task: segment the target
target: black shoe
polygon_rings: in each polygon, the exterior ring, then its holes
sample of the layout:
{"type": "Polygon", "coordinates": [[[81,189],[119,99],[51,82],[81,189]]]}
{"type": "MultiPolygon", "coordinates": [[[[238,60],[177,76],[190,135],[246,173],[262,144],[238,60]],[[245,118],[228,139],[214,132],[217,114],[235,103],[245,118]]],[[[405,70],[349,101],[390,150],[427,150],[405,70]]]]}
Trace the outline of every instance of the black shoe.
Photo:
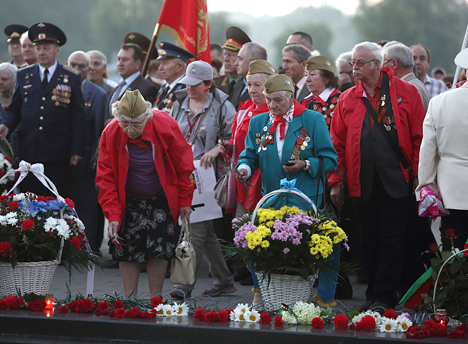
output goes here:
{"type": "Polygon", "coordinates": [[[251,274],[250,272],[246,267],[242,267],[240,268],[236,268],[232,274],[234,281],[238,282],[243,280],[247,278],[252,275],[251,274]]]}
{"type": "Polygon", "coordinates": [[[253,281],[253,278],[254,277],[250,276],[246,278],[241,281],[240,282],[241,285],[246,286],[250,286],[254,285],[253,281]]]}

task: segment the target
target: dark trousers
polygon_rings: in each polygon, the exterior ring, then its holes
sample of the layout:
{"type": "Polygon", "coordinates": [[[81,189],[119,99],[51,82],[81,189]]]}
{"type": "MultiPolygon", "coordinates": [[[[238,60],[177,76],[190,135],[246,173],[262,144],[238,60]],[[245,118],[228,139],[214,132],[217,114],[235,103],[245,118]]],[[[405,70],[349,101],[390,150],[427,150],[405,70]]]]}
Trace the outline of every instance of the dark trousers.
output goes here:
{"type": "Polygon", "coordinates": [[[403,265],[403,249],[405,228],[409,210],[409,197],[395,199],[389,196],[385,190],[378,176],[374,178],[371,196],[369,202],[362,204],[356,198],[356,208],[361,226],[361,234],[362,250],[368,274],[368,287],[366,293],[367,301],[377,301],[382,302],[392,307],[398,302],[397,292],[403,265]]]}
{"type": "MultiPolygon", "coordinates": [[[[457,238],[453,240],[454,247],[462,250],[468,237],[468,210],[459,210],[449,209],[450,215],[441,218],[441,225],[442,235],[445,236],[445,231],[448,229],[454,229],[455,234],[457,238]]],[[[444,250],[450,250],[452,244],[450,240],[446,239],[442,239],[443,246],[444,250]]]]}

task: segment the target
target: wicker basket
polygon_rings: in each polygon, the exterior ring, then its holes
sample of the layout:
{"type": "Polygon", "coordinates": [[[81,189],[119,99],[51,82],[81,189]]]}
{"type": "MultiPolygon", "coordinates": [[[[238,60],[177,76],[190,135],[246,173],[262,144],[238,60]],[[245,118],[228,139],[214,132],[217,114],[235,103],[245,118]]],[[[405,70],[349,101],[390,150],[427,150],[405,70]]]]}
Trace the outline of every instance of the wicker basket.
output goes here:
{"type": "Polygon", "coordinates": [[[53,261],[29,262],[19,262],[15,268],[12,267],[10,263],[0,263],[0,296],[5,296],[11,294],[15,295],[18,293],[34,293],[38,295],[43,295],[47,294],[56,268],[60,262],[58,259],[53,261]]]}
{"type": "Polygon", "coordinates": [[[257,271],[256,274],[262,294],[263,300],[265,303],[265,308],[270,311],[278,310],[281,303],[284,303],[291,307],[298,301],[306,302],[310,295],[314,283],[317,276],[317,274],[309,277],[308,281],[304,280],[301,276],[296,276],[276,274],[271,274],[271,278],[268,286],[268,277],[263,278],[263,273],[257,271]]]}

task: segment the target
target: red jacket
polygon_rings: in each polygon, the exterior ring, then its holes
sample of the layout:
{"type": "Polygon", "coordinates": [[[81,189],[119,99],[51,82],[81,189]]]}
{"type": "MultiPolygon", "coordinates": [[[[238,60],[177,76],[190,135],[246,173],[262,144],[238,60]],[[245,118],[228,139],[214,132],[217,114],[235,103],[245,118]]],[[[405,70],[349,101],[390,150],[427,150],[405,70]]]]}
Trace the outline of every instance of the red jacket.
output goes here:
{"type": "MultiPolygon", "coordinates": [[[[194,187],[189,177],[194,170],[192,151],[181,132],[178,123],[164,111],[153,110],[153,117],[147,122],[142,134],[142,139],[151,142],[154,155],[155,166],[162,186],[167,197],[169,206],[175,223],[180,215],[180,207],[191,206],[194,187]]],[[[108,221],[118,221],[120,225],[123,219],[126,199],[125,190],[129,161],[129,157],[126,145],[129,138],[119,126],[116,118],[105,129],[102,134],[99,149],[96,182],[100,189],[99,202],[108,221]]]]}
{"type": "MultiPolygon", "coordinates": [[[[350,197],[360,197],[361,193],[360,180],[360,173],[361,161],[360,148],[361,132],[366,108],[361,99],[364,91],[360,80],[357,85],[342,93],[335,109],[331,125],[331,135],[334,146],[338,154],[338,167],[336,171],[329,173],[328,180],[330,187],[336,186],[340,181],[338,172],[346,172],[350,197]]],[[[423,104],[416,88],[408,83],[394,77],[392,69],[382,67],[382,71],[388,75],[390,83],[390,94],[399,141],[399,148],[407,160],[414,176],[418,176],[419,151],[422,138],[422,125],[425,115],[423,104]]],[[[401,166],[407,182],[409,182],[409,173],[401,166]]]]}
{"type": "MultiPolygon", "coordinates": [[[[248,132],[250,120],[252,118],[259,114],[264,113],[269,111],[266,103],[259,107],[256,107],[252,100],[247,100],[249,101],[240,104],[238,113],[236,113],[232,123],[232,137],[229,141],[233,146],[233,150],[229,155],[233,160],[234,167],[236,166],[239,155],[245,148],[245,140],[248,132]],[[240,122],[239,120],[239,116],[244,116],[240,122]]],[[[262,185],[260,169],[257,169],[249,181],[252,187],[249,187],[249,191],[250,205],[244,185],[245,184],[238,182],[236,178],[236,186],[237,190],[236,195],[236,201],[244,205],[247,210],[254,210],[258,202],[262,197],[261,189],[262,185]]]]}

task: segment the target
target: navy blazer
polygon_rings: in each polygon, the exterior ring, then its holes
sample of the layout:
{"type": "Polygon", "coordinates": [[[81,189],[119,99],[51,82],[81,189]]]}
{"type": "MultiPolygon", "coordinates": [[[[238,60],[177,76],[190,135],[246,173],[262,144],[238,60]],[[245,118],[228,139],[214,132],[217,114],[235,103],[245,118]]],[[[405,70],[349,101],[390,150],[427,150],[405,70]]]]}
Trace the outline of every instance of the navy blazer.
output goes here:
{"type": "Polygon", "coordinates": [[[84,150],[83,121],[85,109],[81,85],[81,74],[73,68],[59,64],[44,91],[42,86],[38,64],[25,67],[18,71],[16,89],[11,103],[4,115],[2,121],[9,129],[10,134],[21,123],[18,133],[18,157],[32,163],[36,162],[51,163],[62,163],[69,162],[71,155],[78,155],[83,156],[84,150]]]}

